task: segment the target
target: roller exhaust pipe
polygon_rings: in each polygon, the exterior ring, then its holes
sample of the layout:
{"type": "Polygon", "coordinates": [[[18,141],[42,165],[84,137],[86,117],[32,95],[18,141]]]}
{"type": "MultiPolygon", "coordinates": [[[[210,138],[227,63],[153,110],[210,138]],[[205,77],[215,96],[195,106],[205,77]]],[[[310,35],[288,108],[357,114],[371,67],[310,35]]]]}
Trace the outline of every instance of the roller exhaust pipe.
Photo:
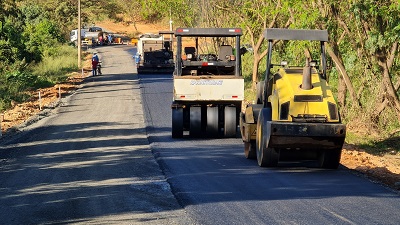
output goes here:
{"type": "Polygon", "coordinates": [[[306,64],[304,68],[303,69],[303,76],[301,88],[304,90],[310,90],[312,89],[312,85],[311,72],[310,60],[308,57],[306,60],[306,64]]]}

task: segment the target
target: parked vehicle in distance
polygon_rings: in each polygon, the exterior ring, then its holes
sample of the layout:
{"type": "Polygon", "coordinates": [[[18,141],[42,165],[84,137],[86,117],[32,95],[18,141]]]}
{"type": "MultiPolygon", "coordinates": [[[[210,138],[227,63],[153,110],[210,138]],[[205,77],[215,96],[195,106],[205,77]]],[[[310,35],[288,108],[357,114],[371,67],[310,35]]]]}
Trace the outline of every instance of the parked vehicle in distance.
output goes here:
{"type": "MultiPolygon", "coordinates": [[[[103,29],[99,27],[88,27],[90,28],[85,28],[81,29],[81,41],[85,41],[87,43],[91,43],[89,44],[93,45],[92,41],[94,41],[94,45],[97,45],[104,41],[104,36],[103,29]]],[[[78,37],[78,29],[75,29],[70,32],[70,41],[76,45],[77,45],[78,37]]]]}
{"type": "Polygon", "coordinates": [[[135,56],[135,61],[137,66],[137,70],[139,74],[148,73],[166,73],[171,74],[174,70],[174,65],[172,47],[172,40],[164,35],[173,35],[174,31],[161,31],[157,34],[144,34],[140,36],[137,45],[137,52],[135,56]]]}

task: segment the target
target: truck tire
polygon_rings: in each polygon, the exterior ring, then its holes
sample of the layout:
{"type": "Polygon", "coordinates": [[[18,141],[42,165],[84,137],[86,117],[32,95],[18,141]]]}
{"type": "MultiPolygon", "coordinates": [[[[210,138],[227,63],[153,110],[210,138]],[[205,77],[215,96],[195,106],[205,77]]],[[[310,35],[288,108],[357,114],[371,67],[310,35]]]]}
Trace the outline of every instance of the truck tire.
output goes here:
{"type": "Polygon", "coordinates": [[[237,126],[236,121],[236,107],[232,106],[226,106],[224,110],[224,119],[224,136],[227,137],[236,137],[237,126]]]}
{"type": "Polygon", "coordinates": [[[269,148],[268,149],[267,144],[269,140],[269,135],[270,135],[267,131],[267,121],[271,121],[272,115],[272,109],[270,108],[263,108],[260,112],[257,123],[256,149],[256,153],[258,165],[261,167],[275,167],[278,165],[279,157],[279,150],[273,148],[269,148]]]}
{"type": "Polygon", "coordinates": [[[216,106],[208,106],[207,109],[207,121],[206,132],[208,137],[218,137],[219,131],[219,122],[218,113],[218,107],[216,106]]]}
{"type": "Polygon", "coordinates": [[[172,138],[182,138],[183,136],[183,108],[173,108],[172,111],[172,138]]]}
{"type": "Polygon", "coordinates": [[[200,137],[201,135],[201,106],[191,106],[190,109],[190,121],[189,132],[190,136],[195,137],[200,137]]]}

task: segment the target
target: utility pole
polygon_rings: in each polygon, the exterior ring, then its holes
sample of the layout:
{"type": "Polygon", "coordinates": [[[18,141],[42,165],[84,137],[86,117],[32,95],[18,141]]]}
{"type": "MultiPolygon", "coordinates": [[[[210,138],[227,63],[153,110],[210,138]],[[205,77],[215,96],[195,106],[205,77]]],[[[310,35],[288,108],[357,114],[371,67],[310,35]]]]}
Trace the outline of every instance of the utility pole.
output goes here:
{"type": "MultiPolygon", "coordinates": [[[[173,26],[172,23],[173,25],[172,16],[172,10],[170,7],[170,14],[169,27],[171,32],[173,30],[173,26]]],[[[170,34],[170,38],[171,46],[172,48],[173,38],[173,34],[170,34]]]]}
{"type": "Polygon", "coordinates": [[[78,37],[77,41],[78,47],[78,67],[80,70],[81,66],[81,42],[82,44],[81,39],[81,0],[78,0],[78,37]]]}

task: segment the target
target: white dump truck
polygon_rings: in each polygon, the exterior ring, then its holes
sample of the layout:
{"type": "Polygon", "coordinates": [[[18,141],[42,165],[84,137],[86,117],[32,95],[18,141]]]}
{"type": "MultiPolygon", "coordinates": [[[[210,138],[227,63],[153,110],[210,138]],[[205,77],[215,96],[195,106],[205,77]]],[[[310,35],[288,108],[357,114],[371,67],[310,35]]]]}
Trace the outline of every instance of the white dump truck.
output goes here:
{"type": "Polygon", "coordinates": [[[171,106],[172,110],[172,138],[178,138],[183,137],[185,131],[188,131],[189,135],[193,137],[236,137],[238,124],[238,120],[241,109],[241,104],[244,98],[244,80],[241,73],[241,60],[240,39],[243,31],[239,28],[178,28],[175,32],[177,46],[176,46],[175,69],[173,76],[173,101],[171,106]]]}
{"type": "MultiPolygon", "coordinates": [[[[89,28],[81,29],[81,40],[84,41],[92,43],[93,39],[96,45],[100,43],[102,41],[104,41],[104,34],[102,28],[98,27],[91,27],[89,28]]],[[[78,29],[75,29],[70,32],[70,41],[76,44],[77,44],[78,38],[78,29]]]]}

